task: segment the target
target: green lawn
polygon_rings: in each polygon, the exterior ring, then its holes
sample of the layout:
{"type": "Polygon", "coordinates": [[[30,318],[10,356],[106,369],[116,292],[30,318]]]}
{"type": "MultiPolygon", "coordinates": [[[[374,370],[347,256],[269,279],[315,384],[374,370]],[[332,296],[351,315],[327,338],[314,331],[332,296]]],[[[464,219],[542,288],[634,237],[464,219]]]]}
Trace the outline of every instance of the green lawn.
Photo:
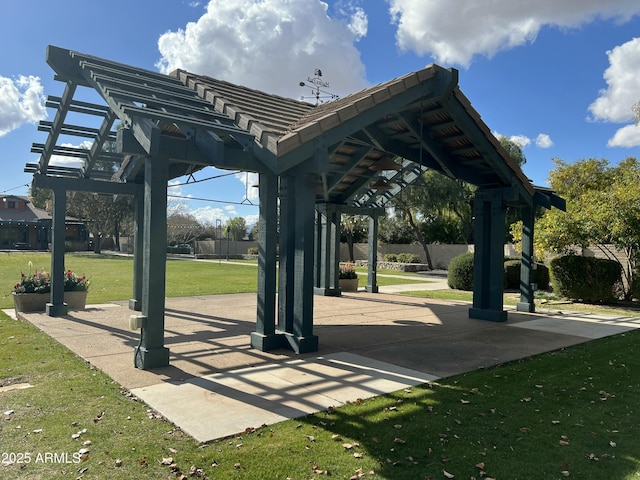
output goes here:
{"type": "MultiPolygon", "coordinates": [[[[386,479],[554,479],[559,478],[631,480],[640,478],[640,332],[635,331],[530,358],[361,401],[203,445],[198,444],[129,395],[120,386],[30,324],[12,320],[0,312],[0,387],[29,382],[33,388],[0,392],[0,432],[3,460],[20,462],[0,467],[0,478],[41,479],[100,479],[123,478],[148,479],[190,478],[261,479],[373,478],[386,479]]],[[[132,260],[70,256],[66,265],[83,274],[81,267],[90,268],[99,292],[102,277],[130,271],[132,260]]],[[[243,275],[230,268],[217,277],[216,264],[172,261],[167,265],[187,290],[186,277],[197,276],[222,283],[233,275],[243,275]]],[[[0,257],[0,274],[11,284],[27,256],[11,255],[11,259],[22,258],[9,268],[5,257],[0,257]]],[[[171,281],[168,288],[175,293],[182,289],[171,281]]],[[[122,298],[129,298],[130,287],[123,287],[122,298]]],[[[249,266],[229,265],[249,273],[249,266]]],[[[250,285],[236,286],[238,292],[250,285]]]]}
{"type": "MultiPolygon", "coordinates": [[[[257,270],[245,262],[187,261],[170,258],[167,262],[167,297],[173,297],[231,293],[254,292],[257,288],[257,270]]],[[[131,298],[133,263],[132,257],[118,256],[103,254],[81,253],[83,254],[67,254],[65,258],[65,267],[73,270],[80,275],[87,275],[91,282],[87,302],[95,304],[131,298]]],[[[38,269],[50,270],[50,255],[45,253],[0,253],[0,291],[4,293],[0,298],[0,308],[9,308],[14,305],[10,293],[13,285],[19,281],[21,272],[29,273],[29,262],[33,263],[30,271],[34,272],[38,269]]],[[[416,280],[399,278],[379,277],[378,285],[386,285],[416,283],[416,280]]]]}

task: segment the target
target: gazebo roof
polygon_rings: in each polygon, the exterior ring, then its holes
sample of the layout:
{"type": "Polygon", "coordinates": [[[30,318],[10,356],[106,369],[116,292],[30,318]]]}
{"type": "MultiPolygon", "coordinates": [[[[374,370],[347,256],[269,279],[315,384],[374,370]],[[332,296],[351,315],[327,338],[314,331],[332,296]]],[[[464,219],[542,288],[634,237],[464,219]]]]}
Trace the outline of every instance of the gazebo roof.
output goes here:
{"type": "Polygon", "coordinates": [[[27,164],[25,171],[40,175],[66,178],[102,180],[118,183],[141,183],[143,175],[142,159],[162,155],[170,159],[170,178],[190,174],[207,166],[285,175],[294,168],[316,176],[317,202],[380,207],[407,185],[412,183],[428,168],[486,189],[501,188],[508,192],[506,200],[515,204],[528,204],[541,195],[547,204],[559,205],[547,188],[539,194],[516,163],[511,159],[458,86],[458,71],[434,65],[319,106],[267,93],[181,70],[166,75],[51,46],[47,49],[47,61],[66,86],[62,97],[49,97],[47,105],[58,110],[53,122],[41,122],[39,129],[50,133],[45,144],[34,144],[32,150],[41,154],[38,164],[27,164]],[[90,87],[103,99],[101,104],[75,99],[77,87],[90,87]],[[78,168],[51,165],[53,156],[72,156],[82,163],[78,168]],[[64,146],[60,139],[65,136],[86,139],[92,143],[90,149],[64,146]],[[70,116],[99,119],[98,125],[70,123],[70,116]]]}

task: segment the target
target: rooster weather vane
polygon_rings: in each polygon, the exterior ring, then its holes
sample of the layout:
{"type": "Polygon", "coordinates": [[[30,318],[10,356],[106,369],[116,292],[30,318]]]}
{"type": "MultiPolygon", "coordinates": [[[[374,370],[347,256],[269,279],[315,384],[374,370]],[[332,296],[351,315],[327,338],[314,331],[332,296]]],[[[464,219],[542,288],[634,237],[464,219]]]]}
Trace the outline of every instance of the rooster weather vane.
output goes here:
{"type": "Polygon", "coordinates": [[[319,69],[315,69],[314,73],[315,77],[307,77],[307,83],[304,81],[299,82],[299,86],[311,88],[312,95],[308,96],[300,96],[301,100],[312,98],[316,98],[316,105],[323,103],[323,99],[329,99],[331,100],[339,98],[338,95],[329,92],[321,89],[329,87],[329,82],[322,81],[322,71],[319,69]]]}

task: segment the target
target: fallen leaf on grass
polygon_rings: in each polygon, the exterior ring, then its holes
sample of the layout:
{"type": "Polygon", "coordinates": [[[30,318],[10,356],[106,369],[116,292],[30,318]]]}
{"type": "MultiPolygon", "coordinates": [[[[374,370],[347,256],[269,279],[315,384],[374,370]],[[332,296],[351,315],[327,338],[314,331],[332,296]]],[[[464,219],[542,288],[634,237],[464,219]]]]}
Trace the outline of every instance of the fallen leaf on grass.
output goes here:
{"type": "Polygon", "coordinates": [[[610,440],[609,445],[614,448],[618,445],[615,442],[611,441],[610,440]]]}
{"type": "Polygon", "coordinates": [[[443,473],[445,477],[451,479],[455,477],[455,475],[450,473],[445,470],[443,470],[443,473]]]}
{"type": "Polygon", "coordinates": [[[356,458],[362,458],[364,457],[364,453],[360,452],[354,452],[353,456],[356,458]]]}
{"type": "Polygon", "coordinates": [[[393,442],[399,444],[405,444],[406,442],[406,441],[400,438],[396,437],[393,442]]]}
{"type": "Polygon", "coordinates": [[[570,472],[566,470],[560,472],[562,476],[568,477],[570,476],[570,472]]]}
{"type": "Polygon", "coordinates": [[[119,458],[115,460],[115,466],[117,467],[121,467],[123,463],[121,459],[120,460],[119,458]]]}

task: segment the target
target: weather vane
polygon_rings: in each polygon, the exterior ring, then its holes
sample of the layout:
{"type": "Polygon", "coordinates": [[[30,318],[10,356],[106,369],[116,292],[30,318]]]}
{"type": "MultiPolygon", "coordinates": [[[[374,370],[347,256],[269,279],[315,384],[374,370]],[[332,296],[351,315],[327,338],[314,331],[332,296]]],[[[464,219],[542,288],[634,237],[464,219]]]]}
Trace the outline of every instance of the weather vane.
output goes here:
{"type": "Polygon", "coordinates": [[[315,69],[314,73],[315,77],[308,77],[307,80],[311,85],[310,85],[303,81],[299,82],[299,86],[304,87],[309,87],[312,91],[312,95],[308,96],[301,96],[301,100],[304,100],[308,98],[316,98],[316,106],[323,101],[320,99],[331,99],[331,100],[339,98],[337,95],[321,89],[329,87],[329,82],[326,82],[321,79],[322,75],[322,71],[319,69],[315,69]]]}

